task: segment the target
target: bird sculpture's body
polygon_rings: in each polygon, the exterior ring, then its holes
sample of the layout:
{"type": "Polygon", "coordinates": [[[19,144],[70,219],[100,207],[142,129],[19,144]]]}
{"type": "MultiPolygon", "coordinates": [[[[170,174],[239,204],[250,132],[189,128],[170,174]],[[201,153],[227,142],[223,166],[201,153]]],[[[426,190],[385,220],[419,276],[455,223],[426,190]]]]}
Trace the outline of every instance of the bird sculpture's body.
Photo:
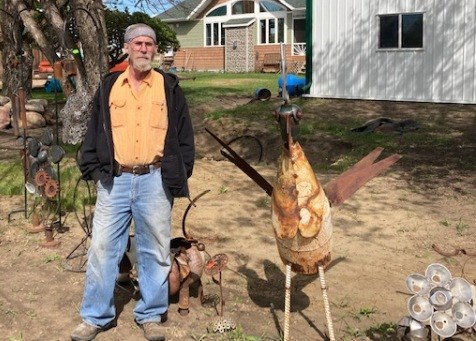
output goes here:
{"type": "Polygon", "coordinates": [[[318,265],[326,266],[329,262],[332,245],[332,234],[331,207],[322,187],[298,142],[292,142],[287,149],[283,151],[280,160],[276,180],[272,194],[272,223],[280,256],[285,264],[290,264],[294,272],[302,274],[312,274],[317,273],[318,265]]]}

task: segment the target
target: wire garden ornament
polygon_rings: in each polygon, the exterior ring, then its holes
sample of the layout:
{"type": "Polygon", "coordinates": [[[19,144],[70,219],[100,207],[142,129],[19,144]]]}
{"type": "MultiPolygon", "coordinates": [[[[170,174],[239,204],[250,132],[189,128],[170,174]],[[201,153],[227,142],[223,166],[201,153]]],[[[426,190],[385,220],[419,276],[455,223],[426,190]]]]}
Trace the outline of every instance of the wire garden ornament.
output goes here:
{"type": "Polygon", "coordinates": [[[457,333],[458,329],[466,329],[475,327],[476,319],[475,305],[476,295],[476,288],[464,279],[460,277],[453,277],[448,269],[444,266],[437,263],[428,265],[424,275],[416,273],[407,276],[406,281],[406,287],[413,294],[407,302],[407,307],[412,320],[409,325],[413,335],[426,335],[428,326],[438,335],[445,338],[451,337],[457,333]]]}

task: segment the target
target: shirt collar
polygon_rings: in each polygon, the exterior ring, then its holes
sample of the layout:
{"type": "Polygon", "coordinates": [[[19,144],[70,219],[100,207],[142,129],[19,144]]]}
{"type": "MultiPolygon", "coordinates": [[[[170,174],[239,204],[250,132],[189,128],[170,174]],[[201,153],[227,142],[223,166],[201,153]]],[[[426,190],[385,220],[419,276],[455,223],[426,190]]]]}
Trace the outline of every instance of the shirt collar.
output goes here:
{"type": "MultiPolygon", "coordinates": [[[[119,84],[123,85],[127,83],[129,83],[128,78],[129,74],[129,70],[130,66],[128,66],[124,72],[118,77],[118,80],[119,84]]],[[[143,82],[149,86],[150,87],[152,86],[154,78],[154,75],[155,73],[153,69],[147,75],[144,79],[143,82]]]]}

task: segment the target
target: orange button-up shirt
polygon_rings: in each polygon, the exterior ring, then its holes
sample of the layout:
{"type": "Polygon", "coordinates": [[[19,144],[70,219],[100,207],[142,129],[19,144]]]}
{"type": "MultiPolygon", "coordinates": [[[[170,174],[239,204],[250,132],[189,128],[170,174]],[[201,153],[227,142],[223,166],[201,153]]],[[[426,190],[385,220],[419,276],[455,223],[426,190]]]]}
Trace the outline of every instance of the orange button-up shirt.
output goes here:
{"type": "Polygon", "coordinates": [[[141,83],[138,92],[134,90],[128,79],[129,72],[127,68],[118,78],[112,87],[109,99],[115,159],[120,165],[129,166],[151,164],[156,156],[163,156],[163,151],[168,124],[167,109],[163,76],[153,69],[141,83]]]}

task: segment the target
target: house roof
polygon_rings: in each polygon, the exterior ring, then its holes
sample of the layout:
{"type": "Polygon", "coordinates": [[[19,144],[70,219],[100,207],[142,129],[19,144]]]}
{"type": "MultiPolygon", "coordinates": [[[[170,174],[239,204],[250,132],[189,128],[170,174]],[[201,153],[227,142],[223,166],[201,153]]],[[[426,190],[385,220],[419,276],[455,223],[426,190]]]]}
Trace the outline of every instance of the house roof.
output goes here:
{"type": "Polygon", "coordinates": [[[244,19],[231,19],[221,25],[226,28],[229,27],[246,27],[252,24],[256,19],[254,18],[248,18],[244,19]]]}
{"type": "MultiPolygon", "coordinates": [[[[193,19],[207,6],[213,1],[211,0],[183,0],[175,6],[155,16],[165,22],[169,22],[186,21],[193,19]]],[[[306,6],[306,0],[275,0],[291,10],[298,9],[304,9],[306,6]]]]}
{"type": "Polygon", "coordinates": [[[180,21],[189,20],[191,14],[195,12],[199,7],[203,6],[203,0],[183,0],[175,6],[157,15],[156,17],[164,21],[180,21]]]}

